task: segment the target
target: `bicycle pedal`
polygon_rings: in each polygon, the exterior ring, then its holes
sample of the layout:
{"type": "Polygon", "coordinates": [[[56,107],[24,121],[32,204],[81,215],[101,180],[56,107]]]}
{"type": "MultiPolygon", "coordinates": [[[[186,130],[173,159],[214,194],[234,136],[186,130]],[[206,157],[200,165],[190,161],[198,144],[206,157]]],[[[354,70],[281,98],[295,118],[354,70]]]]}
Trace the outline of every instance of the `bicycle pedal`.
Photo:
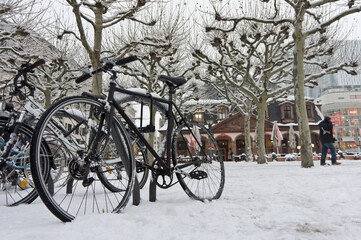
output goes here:
{"type": "Polygon", "coordinates": [[[205,171],[199,170],[191,172],[189,174],[191,178],[191,179],[195,179],[199,180],[204,179],[208,177],[208,175],[205,171]]]}

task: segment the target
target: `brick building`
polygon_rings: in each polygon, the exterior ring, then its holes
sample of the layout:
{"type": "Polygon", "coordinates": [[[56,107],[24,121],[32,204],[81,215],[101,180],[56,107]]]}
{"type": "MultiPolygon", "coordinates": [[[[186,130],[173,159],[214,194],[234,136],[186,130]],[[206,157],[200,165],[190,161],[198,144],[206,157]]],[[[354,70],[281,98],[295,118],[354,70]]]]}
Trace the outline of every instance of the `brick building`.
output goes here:
{"type": "MultiPolygon", "coordinates": [[[[194,102],[187,107],[192,110],[188,113],[187,118],[202,122],[204,125],[209,126],[223,153],[225,159],[229,159],[229,154],[230,148],[235,155],[239,155],[245,152],[244,129],[244,118],[241,113],[237,113],[228,105],[224,102],[208,101],[203,100],[203,104],[200,102],[194,102]]],[[[281,99],[283,100],[269,104],[266,114],[265,129],[265,141],[266,153],[269,154],[273,152],[277,152],[281,154],[285,154],[293,152],[290,146],[289,136],[290,126],[293,126],[296,143],[296,147],[295,152],[299,152],[299,140],[298,123],[295,108],[294,100],[281,99]],[[276,121],[282,135],[283,139],[278,150],[273,146],[271,138],[274,120],[276,121]]],[[[315,153],[321,153],[321,144],[319,138],[319,132],[318,123],[322,118],[322,114],[320,110],[320,106],[316,106],[312,100],[306,100],[307,112],[311,134],[313,149],[315,153]]],[[[252,115],[251,120],[251,129],[252,153],[256,154],[255,134],[257,117],[252,115]]]]}

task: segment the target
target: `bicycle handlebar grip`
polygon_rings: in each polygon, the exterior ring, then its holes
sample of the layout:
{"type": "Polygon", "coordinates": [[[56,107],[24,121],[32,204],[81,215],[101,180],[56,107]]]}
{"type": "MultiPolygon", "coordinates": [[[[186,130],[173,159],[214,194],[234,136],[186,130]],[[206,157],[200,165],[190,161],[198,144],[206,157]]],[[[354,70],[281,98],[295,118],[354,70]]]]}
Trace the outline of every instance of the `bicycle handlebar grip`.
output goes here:
{"type": "MultiPolygon", "coordinates": [[[[106,65],[94,71],[90,74],[88,73],[84,75],[81,76],[74,81],[79,84],[80,83],[86,80],[92,76],[93,75],[101,71],[105,71],[103,70],[108,69],[104,67],[108,65],[106,65]]],[[[138,59],[137,56],[129,56],[131,57],[124,58],[119,60],[115,62],[115,65],[123,65],[127,63],[129,63],[137,60],[138,59]]],[[[110,65],[110,67],[111,69],[114,65],[110,65]]]]}
{"type": "Polygon", "coordinates": [[[129,63],[137,60],[138,59],[137,56],[134,55],[134,56],[127,57],[119,60],[114,63],[117,65],[123,65],[127,63],[129,63]]]}
{"type": "Polygon", "coordinates": [[[88,74],[83,75],[79,77],[74,81],[79,84],[80,83],[86,80],[92,76],[92,75],[88,73],[88,74]]]}
{"type": "Polygon", "coordinates": [[[37,61],[30,66],[30,69],[33,69],[45,63],[45,60],[43,59],[41,59],[37,61]]]}

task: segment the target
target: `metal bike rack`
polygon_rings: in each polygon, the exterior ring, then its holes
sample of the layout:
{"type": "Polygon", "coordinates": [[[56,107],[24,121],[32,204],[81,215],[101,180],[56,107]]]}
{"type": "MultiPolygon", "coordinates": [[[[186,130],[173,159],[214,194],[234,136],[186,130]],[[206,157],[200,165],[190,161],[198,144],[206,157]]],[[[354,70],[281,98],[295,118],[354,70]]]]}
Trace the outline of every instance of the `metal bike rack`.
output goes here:
{"type": "MultiPolygon", "coordinates": [[[[136,176],[135,183],[133,190],[133,205],[138,206],[140,203],[140,193],[139,182],[137,178],[136,176]]],[[[156,200],[156,189],[157,185],[155,181],[154,182],[152,177],[150,177],[149,194],[149,201],[151,202],[155,202],[156,200]]]]}

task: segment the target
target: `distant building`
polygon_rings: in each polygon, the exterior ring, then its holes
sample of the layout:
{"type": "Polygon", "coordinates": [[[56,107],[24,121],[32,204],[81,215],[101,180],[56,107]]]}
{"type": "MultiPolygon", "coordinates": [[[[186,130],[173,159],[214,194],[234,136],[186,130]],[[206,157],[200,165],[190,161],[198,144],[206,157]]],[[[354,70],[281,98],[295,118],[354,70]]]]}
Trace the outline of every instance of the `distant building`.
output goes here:
{"type": "MultiPolygon", "coordinates": [[[[228,159],[230,149],[235,155],[239,155],[245,152],[244,118],[242,114],[235,111],[227,102],[218,100],[202,100],[198,101],[192,101],[188,103],[187,108],[188,110],[186,115],[187,119],[191,119],[202,123],[210,128],[223,154],[224,159],[228,159]]],[[[293,153],[289,141],[289,133],[291,126],[293,127],[296,144],[295,152],[299,152],[299,145],[300,139],[298,131],[298,123],[295,111],[295,107],[293,99],[283,99],[269,105],[266,113],[265,130],[265,146],[267,155],[275,151],[281,154],[293,153]],[[276,149],[273,145],[271,137],[273,128],[273,121],[277,121],[278,126],[283,137],[280,148],[276,149]]],[[[322,114],[318,107],[314,104],[313,100],[307,100],[306,103],[313,147],[313,151],[317,153],[321,152],[321,144],[319,138],[319,130],[318,123],[322,118],[322,114]]],[[[256,116],[251,116],[251,133],[252,149],[253,155],[257,153],[255,140],[256,130],[256,116]]]]}
{"type": "Polygon", "coordinates": [[[228,118],[231,115],[236,113],[235,109],[225,100],[205,99],[200,100],[193,100],[185,102],[182,107],[184,109],[184,113],[187,119],[196,121],[201,123],[209,127],[228,118]]]}

